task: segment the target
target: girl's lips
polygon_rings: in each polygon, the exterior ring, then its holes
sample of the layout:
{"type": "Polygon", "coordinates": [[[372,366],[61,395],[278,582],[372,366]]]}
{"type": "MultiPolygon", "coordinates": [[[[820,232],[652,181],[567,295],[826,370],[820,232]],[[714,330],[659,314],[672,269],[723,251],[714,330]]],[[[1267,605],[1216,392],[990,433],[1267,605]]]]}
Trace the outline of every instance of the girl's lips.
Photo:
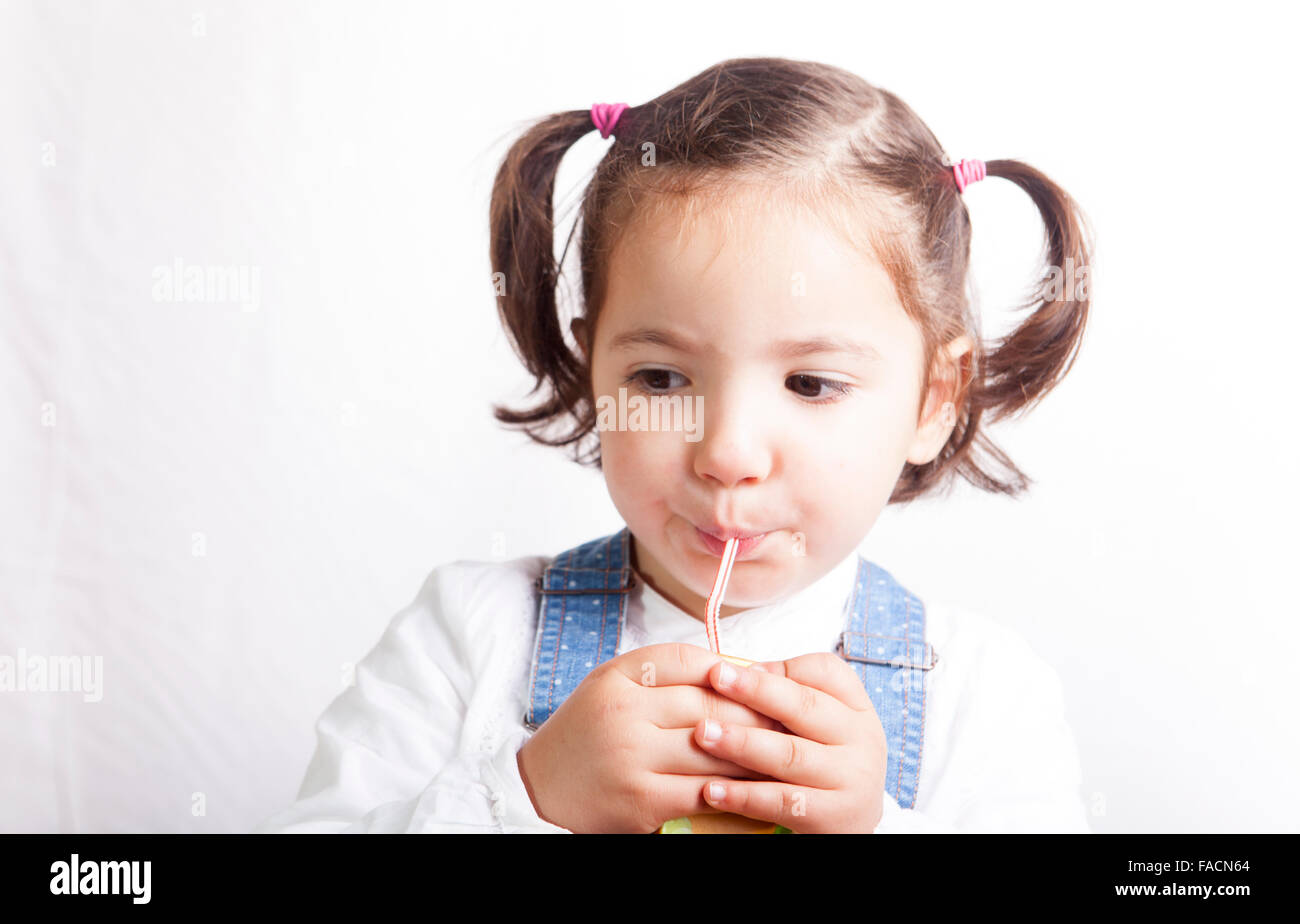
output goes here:
{"type": "MultiPolygon", "coordinates": [[[[764,533],[756,536],[739,540],[736,555],[737,561],[753,557],[759,547],[770,533],[764,533]]],[[[695,527],[696,533],[700,540],[702,547],[711,555],[721,558],[725,550],[726,542],[695,527]]]]}

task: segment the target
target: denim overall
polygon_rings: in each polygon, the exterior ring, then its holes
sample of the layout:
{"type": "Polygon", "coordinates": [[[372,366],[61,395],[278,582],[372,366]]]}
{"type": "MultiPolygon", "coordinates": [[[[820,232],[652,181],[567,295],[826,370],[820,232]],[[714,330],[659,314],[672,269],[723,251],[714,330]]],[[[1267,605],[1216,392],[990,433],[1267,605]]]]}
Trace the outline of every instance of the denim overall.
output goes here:
{"type": "MultiPolygon", "coordinates": [[[[887,571],[859,556],[853,597],[846,603],[845,627],[834,652],[849,662],[862,682],[884,729],[888,746],[885,789],[903,809],[914,807],[917,792],[925,717],[925,675],[938,661],[938,655],[925,640],[925,608],[920,599],[896,582],[887,571]]],[[[626,611],[627,594],[636,582],[630,559],[630,532],[626,527],[617,533],[592,541],[557,555],[536,582],[539,611],[525,725],[535,730],[549,717],[595,666],[616,656],[626,611]]]]}

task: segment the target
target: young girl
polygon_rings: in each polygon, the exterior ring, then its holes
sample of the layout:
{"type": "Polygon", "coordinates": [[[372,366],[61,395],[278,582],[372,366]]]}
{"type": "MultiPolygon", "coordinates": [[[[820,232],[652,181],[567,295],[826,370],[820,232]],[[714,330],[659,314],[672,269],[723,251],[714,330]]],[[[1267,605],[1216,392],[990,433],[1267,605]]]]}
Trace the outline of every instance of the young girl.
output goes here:
{"type": "Polygon", "coordinates": [[[900,99],[835,66],[763,57],[724,61],[642,106],[601,105],[546,117],[513,143],[497,176],[491,200],[491,254],[501,318],[521,359],[547,393],[536,407],[496,417],[600,467],[625,528],[558,554],[497,562],[460,561],[436,567],[317,723],[318,745],[296,803],[261,825],[259,831],[655,831],[666,819],[727,811],[806,832],[1087,831],[1078,762],[1057,674],[1012,631],[968,612],[929,605],[855,551],[884,507],[940,491],[959,476],[986,490],[1016,495],[1029,481],[985,435],[984,425],[1035,405],[1069,370],[1088,316],[1086,291],[1045,291],[1010,335],[986,347],[966,292],[971,228],[963,196],[970,183],[995,176],[1028,192],[1046,224],[1049,268],[1090,265],[1089,231],[1077,205],[1046,176],[1016,160],[950,162],[933,134],[900,99]],[[594,127],[612,141],[585,193],[580,223],[582,309],[567,331],[557,311],[553,184],[564,152],[594,127]],[[741,538],[720,621],[721,652],[760,663],[738,668],[709,651],[702,619],[726,539],[741,538]],[[697,410],[695,426],[647,426],[646,403],[697,410]]]}

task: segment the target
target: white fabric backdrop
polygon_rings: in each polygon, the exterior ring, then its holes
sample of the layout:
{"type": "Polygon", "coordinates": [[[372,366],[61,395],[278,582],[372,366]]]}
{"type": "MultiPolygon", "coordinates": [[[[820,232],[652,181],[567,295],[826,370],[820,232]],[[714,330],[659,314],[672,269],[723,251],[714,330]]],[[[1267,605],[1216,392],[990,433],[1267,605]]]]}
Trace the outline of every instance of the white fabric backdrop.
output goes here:
{"type": "MultiPolygon", "coordinates": [[[[893,4],[747,4],[743,16],[694,4],[489,5],[453,10],[422,4],[3,3],[0,19],[0,657],[86,655],[102,659],[102,700],[71,692],[0,692],[0,831],[244,831],[293,798],[314,745],[312,724],[358,659],[438,562],[554,552],[620,526],[599,476],[494,425],[488,404],[522,398],[528,383],[499,331],[489,288],[485,202],[508,136],[535,116],[603,101],[644,101],[724,57],[766,53],[836,62],[903,96],[958,157],[1021,157],[1056,178],[1084,204],[1099,232],[1094,314],[1076,371],[1038,411],[994,434],[1038,483],[1018,502],[971,494],[886,512],[862,549],[923,595],[960,602],[1017,628],[1062,673],[1095,831],[1300,830],[1290,656],[1298,647],[1291,570],[1295,438],[1284,415],[1297,307],[1288,272],[1297,245],[1289,34],[1245,4],[1172,19],[1136,8],[1050,14],[1035,4],[899,8],[893,4]],[[247,273],[248,297],[170,301],[157,285],[175,263],[247,273]]],[[[1042,230],[1027,198],[1005,183],[972,187],[976,275],[990,335],[1013,321],[1001,310],[1029,285],[1042,230]]],[[[594,131],[566,159],[560,186],[568,200],[605,147],[594,131]]]]}

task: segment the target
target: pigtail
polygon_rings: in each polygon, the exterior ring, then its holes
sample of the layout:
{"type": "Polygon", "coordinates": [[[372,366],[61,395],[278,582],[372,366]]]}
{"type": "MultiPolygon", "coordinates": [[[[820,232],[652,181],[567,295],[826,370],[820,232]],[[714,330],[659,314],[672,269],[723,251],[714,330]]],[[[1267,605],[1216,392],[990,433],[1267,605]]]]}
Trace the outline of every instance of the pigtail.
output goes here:
{"type": "Polygon", "coordinates": [[[1037,207],[1045,225],[1047,249],[1043,283],[1023,308],[1033,312],[985,356],[983,380],[978,397],[979,408],[993,422],[1030,409],[1058,384],[1072,367],[1084,332],[1090,304],[1091,272],[1093,244],[1091,231],[1080,208],[1064,190],[1035,168],[1016,160],[995,160],[987,162],[987,176],[1005,178],[1027,192],[1037,207]]]}
{"type": "Polygon", "coordinates": [[[494,417],[502,423],[523,427],[535,441],[554,446],[566,445],[580,439],[588,429],[584,418],[574,432],[552,439],[538,433],[553,419],[583,405],[590,385],[586,363],[571,351],[564,338],[557,310],[556,290],[561,270],[554,251],[554,186],[560,162],[575,141],[595,128],[587,109],[554,114],[532,126],[510,147],[495,177],[490,202],[490,258],[499,317],[513,348],[536,382],[529,395],[549,384],[551,393],[533,408],[517,411],[493,404],[494,417]]]}
{"type": "MultiPolygon", "coordinates": [[[[889,501],[896,504],[916,499],[942,483],[953,486],[947,475],[953,473],[981,490],[1011,496],[1022,494],[1033,482],[989,435],[987,425],[1031,409],[1066,376],[1073,364],[1084,332],[1090,304],[1090,272],[1093,248],[1092,232],[1081,209],[1065,191],[1038,170],[1017,160],[994,160],[986,162],[986,176],[1007,179],[1029,193],[1044,223],[1046,242],[1043,283],[1020,309],[1030,313],[1011,333],[987,345],[977,335],[973,358],[962,368],[954,400],[958,415],[951,435],[937,457],[924,465],[906,465],[889,501]]],[[[927,227],[927,239],[938,243],[929,256],[942,282],[942,293],[932,298],[936,304],[960,291],[969,265],[970,219],[950,167],[935,171],[936,182],[925,185],[926,196],[936,195],[924,213],[935,225],[927,227]]],[[[965,315],[966,329],[978,333],[978,318],[965,315]]],[[[958,332],[944,326],[934,338],[938,342],[958,332]]],[[[950,310],[942,315],[956,319],[958,313],[950,310]]]]}

